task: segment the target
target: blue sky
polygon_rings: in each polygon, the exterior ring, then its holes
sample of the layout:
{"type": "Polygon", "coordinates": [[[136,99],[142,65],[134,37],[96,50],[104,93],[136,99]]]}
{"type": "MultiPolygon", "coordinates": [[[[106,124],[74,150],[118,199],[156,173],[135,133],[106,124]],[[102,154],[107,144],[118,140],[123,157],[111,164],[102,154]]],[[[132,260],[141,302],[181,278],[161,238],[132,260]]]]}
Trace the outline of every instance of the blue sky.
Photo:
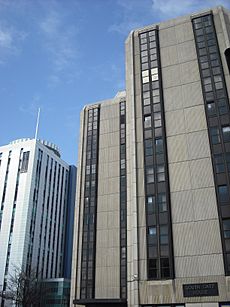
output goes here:
{"type": "Polygon", "coordinates": [[[204,8],[221,4],[230,9],[230,0],[217,1],[211,0],[88,0],[0,0],[0,85],[1,105],[0,120],[1,126],[0,145],[4,145],[15,139],[34,136],[38,106],[41,107],[39,137],[55,143],[61,148],[62,158],[70,164],[76,164],[80,111],[85,104],[113,97],[116,92],[125,88],[124,42],[128,34],[132,29],[195,11],[204,8]]]}

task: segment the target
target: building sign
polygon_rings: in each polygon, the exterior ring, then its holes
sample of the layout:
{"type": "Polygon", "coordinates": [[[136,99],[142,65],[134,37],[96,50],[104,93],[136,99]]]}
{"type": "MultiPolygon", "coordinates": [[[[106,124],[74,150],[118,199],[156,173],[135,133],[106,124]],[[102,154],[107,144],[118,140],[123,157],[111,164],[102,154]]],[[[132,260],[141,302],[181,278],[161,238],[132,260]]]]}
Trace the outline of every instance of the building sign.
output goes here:
{"type": "Polygon", "coordinates": [[[187,284],[183,285],[183,293],[184,297],[190,297],[207,296],[219,296],[218,285],[217,283],[203,283],[201,284],[187,284]]]}

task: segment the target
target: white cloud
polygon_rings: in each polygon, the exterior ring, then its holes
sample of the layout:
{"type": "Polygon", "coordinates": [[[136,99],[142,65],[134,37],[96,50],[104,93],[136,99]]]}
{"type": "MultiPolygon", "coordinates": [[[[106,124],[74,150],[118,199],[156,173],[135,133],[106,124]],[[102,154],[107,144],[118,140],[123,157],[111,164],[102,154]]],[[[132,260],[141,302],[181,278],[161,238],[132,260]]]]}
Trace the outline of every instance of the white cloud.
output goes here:
{"type": "Polygon", "coordinates": [[[160,18],[174,18],[180,15],[194,12],[205,8],[212,7],[219,5],[223,5],[227,7],[229,7],[229,0],[202,0],[204,1],[196,0],[152,0],[152,8],[153,14],[158,13],[160,18]]]}
{"type": "Polygon", "coordinates": [[[67,71],[74,63],[77,57],[77,51],[74,42],[78,40],[76,38],[77,32],[77,28],[70,25],[67,25],[66,20],[67,16],[60,13],[60,9],[51,8],[45,18],[42,19],[39,24],[40,32],[42,36],[43,46],[45,51],[48,52],[50,61],[51,61],[53,71],[49,77],[49,82],[52,87],[58,84],[62,78],[62,73],[67,71]]]}
{"type": "Polygon", "coordinates": [[[19,55],[22,47],[22,41],[26,40],[27,35],[25,32],[17,30],[15,28],[0,24],[0,64],[5,64],[8,58],[13,55],[19,55]]]}

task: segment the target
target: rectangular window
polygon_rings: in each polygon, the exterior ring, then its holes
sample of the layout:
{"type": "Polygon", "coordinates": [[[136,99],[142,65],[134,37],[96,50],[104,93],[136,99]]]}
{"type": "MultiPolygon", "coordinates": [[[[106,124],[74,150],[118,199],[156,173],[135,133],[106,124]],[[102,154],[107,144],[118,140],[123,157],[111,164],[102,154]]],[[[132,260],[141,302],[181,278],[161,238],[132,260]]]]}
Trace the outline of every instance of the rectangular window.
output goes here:
{"type": "Polygon", "coordinates": [[[218,191],[220,202],[228,202],[229,200],[229,191],[227,185],[220,185],[222,186],[218,186],[218,191]]]}
{"type": "Polygon", "coordinates": [[[212,144],[216,144],[220,143],[220,135],[218,127],[211,127],[210,130],[212,144]]]}
{"type": "Polygon", "coordinates": [[[27,172],[28,168],[29,158],[30,152],[28,151],[26,152],[24,152],[23,155],[22,159],[21,172],[27,172]]]}
{"type": "Polygon", "coordinates": [[[230,219],[226,219],[228,220],[223,220],[224,235],[225,240],[226,239],[230,239],[230,219]]]}
{"type": "Polygon", "coordinates": [[[146,170],[146,179],[147,183],[154,183],[154,168],[152,167],[147,167],[146,170]]]}
{"type": "Polygon", "coordinates": [[[144,119],[144,128],[151,128],[151,115],[147,116],[145,116],[144,119]]]}
{"type": "Polygon", "coordinates": [[[213,116],[216,115],[216,110],[215,103],[214,102],[211,102],[207,103],[207,108],[208,114],[209,116],[213,116]]]}
{"type": "Polygon", "coordinates": [[[224,142],[230,142],[230,126],[224,126],[226,127],[222,127],[223,137],[224,142]]]}
{"type": "Polygon", "coordinates": [[[224,154],[216,154],[214,155],[215,169],[216,173],[221,173],[225,172],[224,160],[223,155],[224,154]]]}

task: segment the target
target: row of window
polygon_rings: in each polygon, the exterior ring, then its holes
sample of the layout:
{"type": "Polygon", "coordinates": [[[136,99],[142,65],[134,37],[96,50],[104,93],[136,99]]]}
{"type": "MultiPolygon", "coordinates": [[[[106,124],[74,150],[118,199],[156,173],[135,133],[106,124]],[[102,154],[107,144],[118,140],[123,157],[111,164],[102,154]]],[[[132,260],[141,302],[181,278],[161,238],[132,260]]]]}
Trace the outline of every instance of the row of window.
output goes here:
{"type": "Polygon", "coordinates": [[[36,216],[37,210],[38,194],[40,182],[41,167],[42,163],[43,151],[40,149],[38,149],[38,155],[36,169],[35,179],[35,183],[33,199],[33,205],[31,215],[31,219],[30,226],[28,250],[27,255],[27,259],[26,270],[29,275],[31,271],[32,260],[33,248],[33,246],[35,231],[36,216]]]}
{"type": "Polygon", "coordinates": [[[99,108],[95,108],[88,110],[87,138],[86,153],[85,180],[84,203],[83,233],[82,248],[81,271],[81,286],[80,295],[81,299],[90,299],[94,297],[95,273],[95,267],[96,223],[96,218],[95,220],[97,205],[97,167],[98,145],[99,113],[99,108]]]}
{"type": "Polygon", "coordinates": [[[218,197],[218,204],[220,213],[219,217],[222,225],[223,234],[222,232],[224,254],[227,274],[230,274],[230,252],[228,234],[230,217],[229,212],[229,203],[230,199],[229,192],[229,187],[230,153],[225,150],[228,148],[228,142],[230,142],[230,124],[222,125],[222,119],[224,114],[229,114],[229,106],[226,87],[217,40],[215,30],[212,14],[205,16],[193,19],[193,26],[197,50],[203,92],[206,108],[206,115],[208,124],[208,128],[211,142],[212,159],[214,168],[215,180],[215,184],[218,197]]]}
{"type": "MultiPolygon", "coordinates": [[[[11,244],[12,240],[14,223],[16,208],[17,197],[18,193],[18,189],[20,173],[21,168],[22,158],[23,148],[21,148],[20,153],[18,165],[15,190],[13,207],[12,211],[11,218],[10,230],[8,240],[8,247],[6,260],[5,271],[4,276],[5,274],[5,279],[8,274],[9,264],[10,260],[11,244]]],[[[6,288],[6,283],[5,286],[6,288]]]]}
{"type": "Polygon", "coordinates": [[[146,232],[147,236],[148,279],[163,279],[172,277],[172,262],[170,258],[171,241],[169,237],[170,232],[169,227],[168,207],[166,195],[166,186],[167,182],[166,175],[166,163],[165,159],[166,149],[163,136],[163,115],[160,87],[160,75],[158,62],[157,45],[157,31],[151,31],[147,33],[140,34],[140,53],[142,69],[141,73],[142,81],[142,98],[143,120],[144,142],[145,179],[146,201],[146,222],[147,228],[146,232]]]}
{"type": "Polygon", "coordinates": [[[0,230],[1,232],[2,219],[3,217],[4,205],[6,193],[7,185],[9,170],[11,159],[11,151],[9,151],[7,165],[5,177],[4,182],[2,198],[1,202],[0,213],[0,230]]]}
{"type": "Polygon", "coordinates": [[[120,105],[120,297],[124,300],[127,296],[127,224],[126,220],[127,212],[127,184],[126,179],[127,181],[126,162],[126,102],[121,100],[120,105]]]}

